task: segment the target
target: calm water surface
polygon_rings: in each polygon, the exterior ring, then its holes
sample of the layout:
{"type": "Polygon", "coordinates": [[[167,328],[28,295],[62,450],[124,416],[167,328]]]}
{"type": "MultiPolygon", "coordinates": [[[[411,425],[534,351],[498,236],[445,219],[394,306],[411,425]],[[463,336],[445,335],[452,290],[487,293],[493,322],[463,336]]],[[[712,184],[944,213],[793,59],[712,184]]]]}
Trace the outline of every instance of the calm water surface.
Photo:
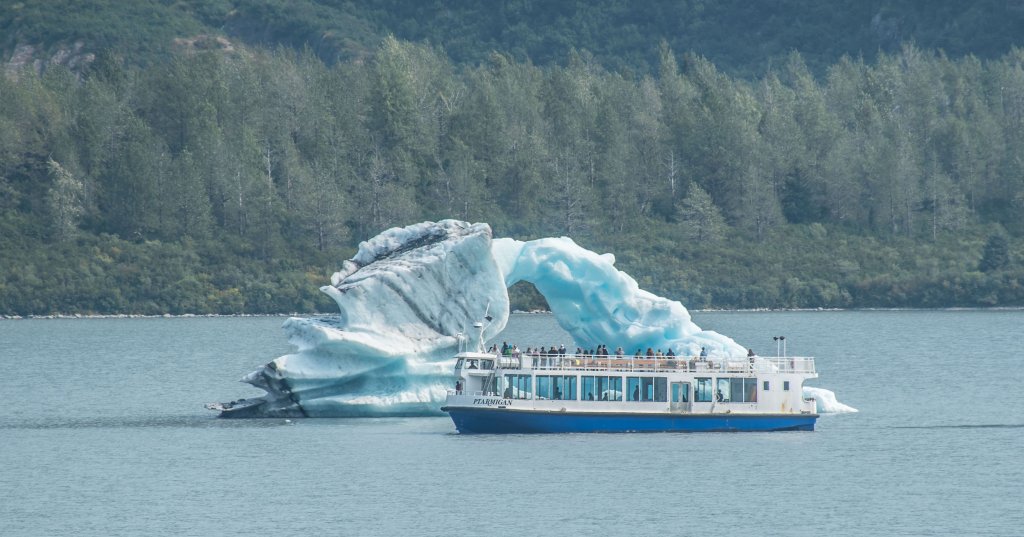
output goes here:
{"type": "MultiPolygon", "coordinates": [[[[1024,311],[874,311],[848,312],[694,313],[697,324],[727,334],[764,355],[775,354],[773,335],[787,335],[789,355],[816,355],[820,376],[812,385],[830,389],[860,413],[821,417],[814,433],[731,433],[623,435],[458,436],[448,418],[274,420],[220,421],[201,407],[204,402],[259,395],[253,388],[232,382],[259,365],[290,350],[279,328],[282,318],[101,319],[0,321],[0,399],[4,404],[0,419],[0,532],[1,536],[226,535],[746,535],[1024,535],[1024,403],[1022,399],[1024,311]]],[[[501,339],[525,345],[572,343],[548,315],[515,316],[501,339]]]]}

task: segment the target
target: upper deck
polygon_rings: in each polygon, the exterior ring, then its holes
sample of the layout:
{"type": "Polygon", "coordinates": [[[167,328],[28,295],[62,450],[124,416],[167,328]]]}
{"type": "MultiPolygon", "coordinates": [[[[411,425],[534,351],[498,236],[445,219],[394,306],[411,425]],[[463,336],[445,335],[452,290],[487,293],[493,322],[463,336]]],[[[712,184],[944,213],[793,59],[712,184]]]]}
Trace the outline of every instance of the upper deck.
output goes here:
{"type": "Polygon", "coordinates": [[[520,354],[502,355],[483,353],[459,353],[456,369],[509,370],[576,372],[621,372],[672,373],[695,372],[740,373],[795,373],[816,376],[814,357],[758,357],[729,360],[715,359],[701,359],[697,357],[650,357],[585,355],[520,354]]]}

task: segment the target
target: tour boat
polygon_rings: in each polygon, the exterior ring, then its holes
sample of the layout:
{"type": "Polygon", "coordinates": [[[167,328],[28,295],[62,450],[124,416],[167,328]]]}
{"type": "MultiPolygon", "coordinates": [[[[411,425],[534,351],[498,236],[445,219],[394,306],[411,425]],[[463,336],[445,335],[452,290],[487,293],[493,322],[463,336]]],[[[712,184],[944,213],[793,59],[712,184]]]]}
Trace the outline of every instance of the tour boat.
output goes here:
{"type": "Polygon", "coordinates": [[[722,431],[813,431],[818,416],[815,399],[802,396],[803,381],[817,377],[813,358],[780,356],[766,358],[754,356],[738,359],[666,356],[661,357],[577,354],[496,353],[479,351],[460,351],[455,357],[455,388],[449,390],[442,411],[449,413],[459,433],[675,432],[722,431]]]}

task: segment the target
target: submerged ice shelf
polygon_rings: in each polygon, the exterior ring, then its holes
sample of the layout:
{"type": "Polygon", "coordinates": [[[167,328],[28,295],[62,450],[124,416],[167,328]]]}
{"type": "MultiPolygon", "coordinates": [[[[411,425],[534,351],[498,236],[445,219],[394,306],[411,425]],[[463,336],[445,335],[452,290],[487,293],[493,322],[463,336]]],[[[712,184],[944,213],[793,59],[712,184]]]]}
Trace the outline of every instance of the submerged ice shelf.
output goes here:
{"type": "MultiPolygon", "coordinates": [[[[356,255],[320,289],[335,300],[340,312],[335,318],[290,318],[283,326],[296,351],[272,361],[241,379],[267,392],[263,397],[246,401],[209,405],[226,417],[436,415],[454,376],[452,359],[462,338],[475,347],[473,323],[490,318],[482,334],[485,341],[502,332],[509,317],[508,285],[528,280],[544,295],[558,324],[571,335],[576,345],[592,347],[605,342],[626,348],[673,348],[676,354],[695,355],[705,346],[711,357],[741,357],[747,351],[729,337],[696,326],[683,304],[642,291],[632,277],[614,267],[614,255],[594,253],[563,237],[524,241],[493,239],[489,225],[446,220],[390,229],[361,244],[356,255]]],[[[817,387],[820,411],[823,404],[846,407],[817,387]]]]}

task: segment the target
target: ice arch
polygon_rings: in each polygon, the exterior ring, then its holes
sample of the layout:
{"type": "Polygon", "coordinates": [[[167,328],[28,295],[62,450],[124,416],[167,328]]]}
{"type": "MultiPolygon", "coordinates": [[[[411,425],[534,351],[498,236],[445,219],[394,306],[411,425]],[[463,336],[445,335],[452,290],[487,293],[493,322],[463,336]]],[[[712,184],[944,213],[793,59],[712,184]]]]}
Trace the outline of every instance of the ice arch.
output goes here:
{"type": "Polygon", "coordinates": [[[746,350],[729,338],[715,332],[702,330],[694,323],[684,305],[641,290],[634,278],[614,267],[615,257],[611,254],[599,254],[576,245],[570,238],[548,238],[524,242],[506,238],[493,240],[492,252],[508,287],[520,281],[531,282],[546,299],[560,326],[572,335],[578,344],[585,346],[610,345],[612,349],[620,345],[630,354],[636,349],[674,350],[676,354],[697,355],[704,346],[712,355],[743,356],[746,350]]]}

